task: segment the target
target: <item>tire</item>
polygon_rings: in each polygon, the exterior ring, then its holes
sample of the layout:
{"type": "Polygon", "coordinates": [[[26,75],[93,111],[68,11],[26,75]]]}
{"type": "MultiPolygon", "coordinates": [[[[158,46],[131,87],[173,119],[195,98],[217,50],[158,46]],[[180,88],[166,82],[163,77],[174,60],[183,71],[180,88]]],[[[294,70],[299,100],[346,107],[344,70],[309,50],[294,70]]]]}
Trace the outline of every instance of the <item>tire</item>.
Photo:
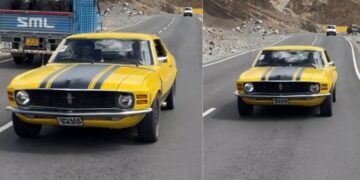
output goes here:
{"type": "Polygon", "coordinates": [[[39,134],[41,130],[42,126],[40,125],[33,124],[27,123],[23,121],[19,118],[13,113],[12,116],[13,125],[15,133],[20,137],[25,138],[30,138],[37,137],[39,134]]]}
{"type": "Polygon", "coordinates": [[[165,105],[164,109],[169,110],[171,110],[175,108],[175,98],[176,88],[176,84],[175,81],[165,101],[166,103],[166,107],[165,105]]]}
{"type": "Polygon", "coordinates": [[[32,64],[32,63],[34,59],[34,55],[32,54],[28,54],[25,56],[26,62],[25,60],[26,64],[32,64]]]}
{"type": "Polygon", "coordinates": [[[244,102],[241,97],[238,97],[238,111],[241,117],[242,116],[251,116],[253,112],[254,107],[253,105],[249,105],[244,102]]]}
{"type": "Polygon", "coordinates": [[[19,65],[24,63],[24,60],[25,58],[21,56],[13,56],[13,60],[16,65],[19,65]]]}
{"type": "Polygon", "coordinates": [[[40,58],[44,58],[44,62],[42,62],[44,66],[45,65],[46,65],[51,57],[51,55],[42,55],[44,56],[40,58]]]}
{"type": "Polygon", "coordinates": [[[146,142],[153,143],[157,141],[158,140],[159,132],[159,122],[161,110],[160,103],[160,99],[159,95],[157,95],[151,107],[152,107],[153,111],[145,115],[145,117],[140,123],[137,128],[138,132],[138,136],[141,141],[146,142]]]}
{"type": "Polygon", "coordinates": [[[332,116],[332,106],[333,96],[331,95],[327,97],[326,98],[322,104],[320,106],[320,115],[324,117],[328,117],[332,116]]]}

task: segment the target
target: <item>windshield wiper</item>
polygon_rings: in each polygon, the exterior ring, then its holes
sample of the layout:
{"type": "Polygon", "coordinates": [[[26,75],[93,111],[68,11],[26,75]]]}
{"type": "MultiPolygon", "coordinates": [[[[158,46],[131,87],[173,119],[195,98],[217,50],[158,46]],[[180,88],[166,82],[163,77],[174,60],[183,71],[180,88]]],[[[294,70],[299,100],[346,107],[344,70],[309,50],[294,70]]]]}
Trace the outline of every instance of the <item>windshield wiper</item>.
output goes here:
{"type": "Polygon", "coordinates": [[[79,60],[75,59],[55,59],[54,63],[55,62],[60,63],[64,62],[71,63],[78,63],[87,62],[92,64],[96,63],[92,60],[90,59],[79,60]]]}

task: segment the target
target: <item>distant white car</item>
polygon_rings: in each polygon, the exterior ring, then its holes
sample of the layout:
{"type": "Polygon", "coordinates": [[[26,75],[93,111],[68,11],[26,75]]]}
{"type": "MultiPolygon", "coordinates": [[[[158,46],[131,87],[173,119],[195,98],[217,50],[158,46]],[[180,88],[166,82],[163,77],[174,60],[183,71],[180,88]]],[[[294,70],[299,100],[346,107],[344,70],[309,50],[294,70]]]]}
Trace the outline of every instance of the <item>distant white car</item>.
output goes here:
{"type": "Polygon", "coordinates": [[[336,26],[337,25],[328,25],[326,30],[326,34],[327,36],[331,35],[336,36],[337,35],[336,26]]]}
{"type": "Polygon", "coordinates": [[[188,16],[192,17],[193,15],[193,11],[192,7],[186,7],[184,8],[184,12],[183,16],[188,16]]]}

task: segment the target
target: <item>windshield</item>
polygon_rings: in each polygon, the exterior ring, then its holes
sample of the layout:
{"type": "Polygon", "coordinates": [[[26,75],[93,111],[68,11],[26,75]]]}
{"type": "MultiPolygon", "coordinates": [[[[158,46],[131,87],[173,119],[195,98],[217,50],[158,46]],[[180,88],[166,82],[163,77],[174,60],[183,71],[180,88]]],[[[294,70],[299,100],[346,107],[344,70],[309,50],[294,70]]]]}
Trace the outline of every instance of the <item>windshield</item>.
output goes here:
{"type": "Polygon", "coordinates": [[[192,8],[185,8],[185,10],[192,10],[192,8]]]}
{"type": "Polygon", "coordinates": [[[335,26],[327,26],[328,29],[336,29],[335,26]]]}
{"type": "Polygon", "coordinates": [[[260,67],[263,66],[278,66],[299,67],[323,67],[324,63],[320,51],[272,51],[268,50],[270,51],[263,51],[260,56],[256,64],[256,66],[260,67]]]}
{"type": "Polygon", "coordinates": [[[145,40],[118,39],[68,39],[65,44],[61,48],[55,58],[53,62],[58,63],[103,63],[124,64],[147,65],[152,65],[153,63],[150,46],[150,42],[145,40]]]}

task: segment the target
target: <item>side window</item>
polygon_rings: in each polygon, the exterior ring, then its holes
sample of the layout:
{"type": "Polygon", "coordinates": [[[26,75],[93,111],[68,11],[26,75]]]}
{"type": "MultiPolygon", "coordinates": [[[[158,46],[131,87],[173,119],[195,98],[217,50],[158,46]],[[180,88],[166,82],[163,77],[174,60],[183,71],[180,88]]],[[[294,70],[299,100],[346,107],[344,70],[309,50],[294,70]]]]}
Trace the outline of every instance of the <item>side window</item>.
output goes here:
{"type": "Polygon", "coordinates": [[[326,58],[328,63],[332,62],[331,61],[329,56],[326,50],[325,52],[324,50],[326,58]]]}
{"type": "Polygon", "coordinates": [[[154,40],[154,41],[157,54],[158,57],[163,57],[167,56],[166,53],[166,51],[163,45],[159,39],[158,39],[154,40]]]}

